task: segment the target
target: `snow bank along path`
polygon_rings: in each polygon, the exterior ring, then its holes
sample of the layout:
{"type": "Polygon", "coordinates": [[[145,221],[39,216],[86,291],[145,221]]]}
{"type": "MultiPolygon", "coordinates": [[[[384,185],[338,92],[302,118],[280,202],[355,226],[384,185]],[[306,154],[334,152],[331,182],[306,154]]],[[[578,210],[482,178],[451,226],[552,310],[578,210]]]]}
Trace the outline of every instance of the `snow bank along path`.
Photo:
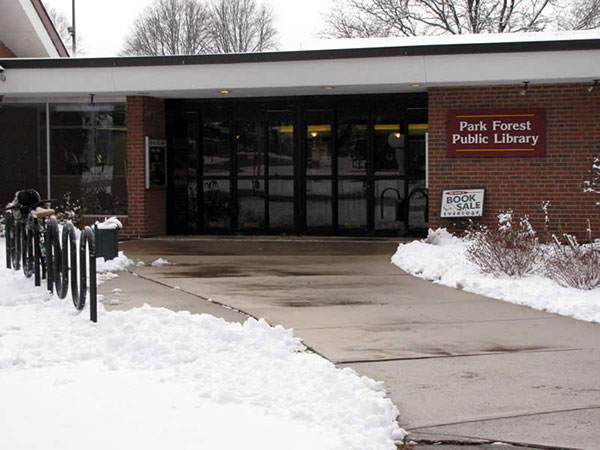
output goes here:
{"type": "Polygon", "coordinates": [[[506,277],[499,278],[481,273],[478,268],[467,260],[465,251],[470,242],[452,235],[444,229],[430,230],[427,239],[399,245],[397,252],[392,256],[392,262],[403,270],[421,278],[447,286],[533,308],[582,320],[600,323],[600,289],[585,291],[573,288],[565,288],[544,277],[533,275],[517,279],[506,277]]]}
{"type": "MultiPolygon", "coordinates": [[[[262,320],[250,319],[243,324],[229,323],[211,316],[146,307],[125,312],[107,312],[99,304],[99,319],[96,325],[88,320],[89,311],[77,312],[69,299],[59,300],[24,278],[20,272],[13,272],[1,267],[0,275],[0,448],[15,450],[40,448],[67,450],[71,449],[142,448],[146,450],[170,448],[187,449],[318,449],[394,450],[396,442],[406,435],[396,423],[398,411],[385,394],[382,384],[360,376],[350,369],[340,369],[317,355],[306,352],[299,339],[280,326],[272,327],[262,320]]],[[[0,261],[4,262],[4,242],[0,239],[0,261]]]]}

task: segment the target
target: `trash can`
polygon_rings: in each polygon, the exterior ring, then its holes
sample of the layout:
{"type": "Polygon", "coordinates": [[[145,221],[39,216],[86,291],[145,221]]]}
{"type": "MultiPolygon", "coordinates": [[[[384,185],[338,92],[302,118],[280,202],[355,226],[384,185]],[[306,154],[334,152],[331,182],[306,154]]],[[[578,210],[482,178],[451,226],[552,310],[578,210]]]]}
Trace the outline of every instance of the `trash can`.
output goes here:
{"type": "Polygon", "coordinates": [[[96,252],[96,257],[101,257],[107,260],[112,260],[118,256],[118,228],[108,229],[99,228],[96,224],[94,227],[96,252]]]}

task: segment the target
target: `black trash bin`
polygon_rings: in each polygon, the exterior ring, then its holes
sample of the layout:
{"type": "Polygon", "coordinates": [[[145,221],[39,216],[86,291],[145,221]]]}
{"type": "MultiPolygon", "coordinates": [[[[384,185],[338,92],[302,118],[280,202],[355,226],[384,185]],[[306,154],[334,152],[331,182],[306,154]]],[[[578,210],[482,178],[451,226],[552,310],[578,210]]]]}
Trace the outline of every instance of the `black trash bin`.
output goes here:
{"type": "Polygon", "coordinates": [[[96,224],[94,227],[96,250],[96,257],[101,257],[107,260],[112,260],[118,256],[118,228],[110,229],[99,229],[96,224]]]}

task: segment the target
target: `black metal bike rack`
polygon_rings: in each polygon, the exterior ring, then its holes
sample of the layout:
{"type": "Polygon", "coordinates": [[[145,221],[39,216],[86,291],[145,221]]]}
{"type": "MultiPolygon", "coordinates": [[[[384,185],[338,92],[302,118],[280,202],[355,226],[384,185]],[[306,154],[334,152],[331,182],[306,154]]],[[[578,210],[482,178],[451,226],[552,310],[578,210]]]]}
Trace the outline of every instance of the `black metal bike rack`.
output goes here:
{"type": "Polygon", "coordinates": [[[41,279],[46,278],[48,291],[52,293],[56,291],[56,295],[62,300],[66,297],[70,287],[73,303],[76,309],[80,311],[86,306],[88,276],[89,274],[90,320],[97,323],[97,286],[95,237],[93,230],[89,226],[80,231],[79,248],[79,256],[77,250],[76,229],[70,221],[63,226],[61,235],[56,217],[50,217],[46,223],[45,240],[42,240],[43,229],[38,220],[33,218],[32,223],[25,225],[24,220],[15,220],[13,212],[9,211],[5,213],[6,234],[6,265],[8,269],[18,270],[22,267],[25,275],[29,278],[34,274],[35,286],[41,286],[41,279]]]}

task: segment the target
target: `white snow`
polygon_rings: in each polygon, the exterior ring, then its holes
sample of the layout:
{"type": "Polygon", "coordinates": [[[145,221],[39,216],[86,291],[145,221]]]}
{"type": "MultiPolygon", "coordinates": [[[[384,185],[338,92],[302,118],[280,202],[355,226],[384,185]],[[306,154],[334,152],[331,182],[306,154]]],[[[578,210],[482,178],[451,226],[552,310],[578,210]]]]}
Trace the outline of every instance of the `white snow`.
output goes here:
{"type": "Polygon", "coordinates": [[[103,258],[97,258],[96,262],[97,272],[112,272],[125,271],[130,266],[134,265],[134,261],[125,256],[123,252],[119,251],[117,257],[110,260],[106,260],[103,258]]]}
{"type": "Polygon", "coordinates": [[[600,288],[589,291],[562,287],[549,279],[538,275],[530,275],[517,279],[507,277],[499,278],[481,273],[478,268],[469,262],[464,253],[470,242],[451,235],[443,228],[434,231],[430,230],[427,239],[399,245],[397,252],[392,256],[392,262],[403,270],[421,278],[443,285],[533,308],[582,320],[600,323],[600,288]]]}
{"type": "Polygon", "coordinates": [[[151,265],[156,267],[158,266],[163,266],[172,264],[167,260],[162,258],[161,258],[159,258],[157,259],[151,263],[151,265]]]}
{"type": "Polygon", "coordinates": [[[122,224],[120,220],[116,217],[111,217],[109,218],[105,218],[103,222],[96,221],[95,224],[96,225],[98,229],[122,229],[122,224]]]}
{"type": "MultiPolygon", "coordinates": [[[[97,324],[88,321],[89,311],[77,312],[69,299],[61,300],[34,286],[34,281],[1,266],[0,271],[0,419],[0,448],[13,450],[42,448],[67,450],[85,448],[91,450],[111,448],[154,449],[227,449],[395,450],[394,442],[406,434],[397,425],[398,410],[387,397],[381,383],[360,376],[348,368],[338,369],[329,361],[306,351],[298,338],[280,326],[272,327],[262,320],[249,319],[243,324],[229,323],[209,315],[196,315],[147,306],[125,312],[107,311],[100,304],[97,324]]],[[[0,261],[4,262],[4,242],[0,239],[0,261]]]]}

